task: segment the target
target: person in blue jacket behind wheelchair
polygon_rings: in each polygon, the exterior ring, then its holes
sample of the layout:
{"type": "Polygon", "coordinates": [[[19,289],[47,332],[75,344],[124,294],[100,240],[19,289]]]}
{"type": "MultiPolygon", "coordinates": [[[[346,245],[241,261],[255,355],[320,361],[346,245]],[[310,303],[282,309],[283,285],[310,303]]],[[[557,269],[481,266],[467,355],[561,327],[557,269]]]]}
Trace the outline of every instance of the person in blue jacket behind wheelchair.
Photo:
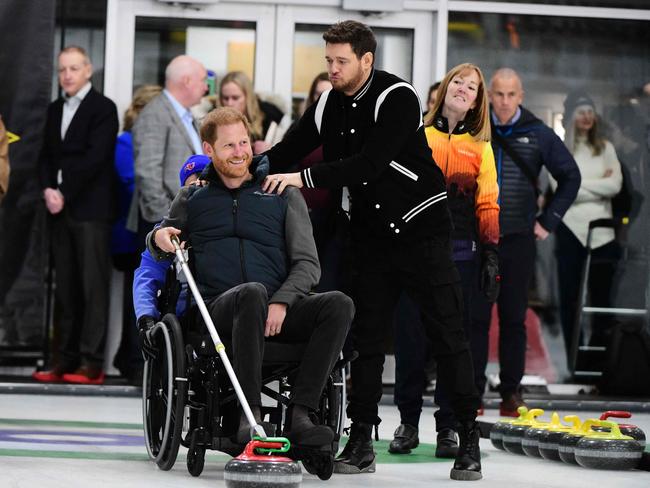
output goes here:
{"type": "MultiPolygon", "coordinates": [[[[133,299],[136,316],[138,320],[138,327],[140,331],[146,330],[162,317],[159,308],[159,294],[165,286],[167,272],[173,263],[173,259],[155,260],[146,248],[142,253],[140,265],[134,273],[133,288],[133,299]]],[[[180,181],[181,187],[195,183],[199,178],[200,174],[211,161],[209,157],[204,155],[191,155],[183,165],[180,171],[180,181]]],[[[179,317],[184,314],[187,303],[186,295],[187,290],[183,287],[177,300],[176,313],[179,317]]],[[[146,341],[140,338],[141,347],[146,347],[146,341]]]]}

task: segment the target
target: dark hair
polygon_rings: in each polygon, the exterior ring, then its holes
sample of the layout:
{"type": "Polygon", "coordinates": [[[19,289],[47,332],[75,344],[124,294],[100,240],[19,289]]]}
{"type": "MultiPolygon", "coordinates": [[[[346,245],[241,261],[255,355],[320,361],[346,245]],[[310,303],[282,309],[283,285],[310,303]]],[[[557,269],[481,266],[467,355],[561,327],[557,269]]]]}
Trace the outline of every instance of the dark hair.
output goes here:
{"type": "Polygon", "coordinates": [[[217,139],[217,129],[221,126],[237,124],[242,123],[250,136],[250,126],[247,118],[245,115],[234,109],[229,107],[218,107],[207,114],[203,120],[200,129],[201,140],[207,142],[212,146],[217,139]]]}
{"type": "Polygon", "coordinates": [[[371,29],[366,24],[351,20],[346,20],[333,25],[323,34],[323,38],[327,43],[334,44],[343,44],[348,43],[359,60],[365,53],[370,52],[374,57],[377,45],[376,39],[371,29]]]}
{"type": "Polygon", "coordinates": [[[315,96],[317,87],[320,81],[329,81],[329,77],[327,72],[320,72],[314,79],[311,84],[308,96],[305,105],[307,107],[316,102],[315,96]]]}
{"type": "Polygon", "coordinates": [[[433,92],[439,88],[441,84],[441,81],[438,81],[431,85],[428,91],[427,98],[427,102],[430,100],[432,92],[433,92]]]}

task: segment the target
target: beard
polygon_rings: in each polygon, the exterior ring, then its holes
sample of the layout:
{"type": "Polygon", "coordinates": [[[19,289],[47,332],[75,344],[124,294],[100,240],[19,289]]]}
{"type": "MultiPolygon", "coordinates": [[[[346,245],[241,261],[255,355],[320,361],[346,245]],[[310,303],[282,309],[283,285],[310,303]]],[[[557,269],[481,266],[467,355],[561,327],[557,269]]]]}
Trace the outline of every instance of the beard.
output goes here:
{"type": "Polygon", "coordinates": [[[340,79],[336,80],[330,80],[334,89],[341,92],[349,92],[358,89],[363,80],[364,74],[360,65],[357,72],[350,80],[346,81],[340,79]]]}
{"type": "Polygon", "coordinates": [[[248,170],[252,160],[252,156],[247,154],[240,159],[244,159],[243,163],[235,165],[229,162],[240,158],[222,159],[215,157],[213,163],[217,172],[221,175],[227,178],[240,178],[249,174],[248,170]]]}

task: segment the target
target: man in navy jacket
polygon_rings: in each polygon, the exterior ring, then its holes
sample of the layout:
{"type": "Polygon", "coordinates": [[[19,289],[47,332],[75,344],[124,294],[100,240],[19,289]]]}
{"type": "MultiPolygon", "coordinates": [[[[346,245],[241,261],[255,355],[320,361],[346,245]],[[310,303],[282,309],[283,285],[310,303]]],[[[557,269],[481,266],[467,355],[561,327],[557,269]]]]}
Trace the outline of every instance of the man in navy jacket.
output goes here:
{"type": "MultiPolygon", "coordinates": [[[[526,333],[524,322],[528,303],[528,290],[534,267],[537,240],[544,240],[556,227],[576,197],[581,181],[579,170],[573,158],[559,137],[545,124],[522,106],[523,92],[521,80],[515,71],[505,68],[497,71],[492,78],[489,92],[492,120],[492,143],[497,167],[500,211],[499,269],[501,276],[501,286],[498,300],[499,324],[500,393],[502,398],[500,413],[504,416],[518,416],[517,407],[524,405],[520,390],[520,384],[525,368],[526,333]],[[538,192],[536,180],[543,165],[558,183],[557,191],[538,214],[538,192]]],[[[475,372],[480,393],[484,391],[486,381],[485,372],[488,356],[488,334],[492,306],[479,296],[473,307],[471,343],[475,372]]]]}
{"type": "Polygon", "coordinates": [[[59,359],[50,371],[37,372],[32,376],[39,381],[61,381],[100,384],[104,380],[103,365],[104,349],[108,318],[110,267],[109,242],[111,221],[115,213],[115,178],[113,162],[114,152],[119,123],[115,103],[93,89],[90,82],[92,67],[85,51],[78,46],[69,46],[61,52],[58,59],[59,81],[65,95],[49,105],[40,162],[40,179],[46,206],[52,223],[52,244],[56,274],[56,296],[61,315],[58,323],[59,359]]]}

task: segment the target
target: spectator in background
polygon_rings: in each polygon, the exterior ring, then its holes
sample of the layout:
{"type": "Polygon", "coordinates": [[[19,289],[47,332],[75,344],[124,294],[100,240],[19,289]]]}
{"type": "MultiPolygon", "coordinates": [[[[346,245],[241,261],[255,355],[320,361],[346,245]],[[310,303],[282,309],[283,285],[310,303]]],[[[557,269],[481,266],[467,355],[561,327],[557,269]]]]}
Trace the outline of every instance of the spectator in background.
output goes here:
{"type": "Polygon", "coordinates": [[[426,113],[432,112],[436,103],[437,99],[437,93],[440,86],[441,82],[437,82],[430,86],[428,91],[427,100],[427,109],[426,113]]]}
{"type": "Polygon", "coordinates": [[[323,92],[332,88],[332,84],[329,80],[329,76],[327,72],[321,72],[314,78],[310,86],[310,89],[308,93],[308,96],[305,100],[301,110],[301,116],[307,108],[317,101],[320,96],[323,92]]]}
{"type": "Polygon", "coordinates": [[[0,117],[0,202],[1,202],[8,189],[10,169],[8,153],[8,137],[1,115],[0,117]]]}
{"type": "Polygon", "coordinates": [[[284,132],[280,125],[283,117],[282,111],[276,106],[271,103],[260,100],[254,91],[252,83],[245,73],[238,71],[227,73],[221,83],[219,97],[221,106],[230,107],[235,109],[246,116],[250,122],[254,154],[259,154],[269,149],[283,138],[284,132]]]}
{"type": "MultiPolygon", "coordinates": [[[[524,92],[520,76],[513,69],[503,68],[496,71],[492,78],[489,91],[491,107],[492,135],[491,139],[496,163],[499,188],[499,224],[500,234],[498,251],[501,280],[498,302],[499,329],[500,394],[502,398],[499,412],[504,416],[518,416],[517,408],[525,404],[521,395],[521,380],[525,371],[526,332],[525,323],[528,301],[528,290],[533,271],[536,252],[536,240],[543,240],[556,228],[565,212],[573,202],[580,186],[580,173],[574,159],[557,135],[539,119],[522,106],[524,92]],[[537,203],[537,178],[543,165],[558,182],[557,192],[538,216],[537,203]]],[[[477,293],[473,305],[471,340],[477,386],[482,395],[486,385],[485,368],[487,363],[492,304],[477,293]]]]}
{"type": "MultiPolygon", "coordinates": [[[[601,133],[601,122],[596,112],[594,102],[587,94],[575,92],[565,99],[563,123],[566,129],[565,144],[575,159],[582,177],[580,187],[576,199],[566,212],[556,231],[556,249],[560,294],[560,318],[568,358],[572,343],[572,335],[578,303],[581,275],[585,262],[587,251],[586,247],[589,222],[598,219],[612,219],[612,198],[620,191],[622,183],[621,166],[613,146],[601,133]]],[[[588,287],[591,306],[609,307],[613,275],[621,252],[615,237],[614,229],[608,228],[593,229],[591,241],[592,259],[588,287]]],[[[590,345],[606,345],[604,336],[608,319],[597,316],[593,322],[590,345]]],[[[551,186],[555,190],[558,184],[551,178],[551,186]]]]}
{"type": "Polygon", "coordinates": [[[200,62],[186,55],[174,57],[167,67],[165,73],[165,88],[162,93],[150,101],[138,117],[132,129],[135,164],[135,189],[128,219],[127,228],[138,233],[138,250],[143,251],[146,234],[163,218],[180,187],[177,176],[182,164],[190,155],[203,153],[197,127],[189,108],[200,102],[207,89],[207,71],[200,62]]]}
{"type": "MultiPolygon", "coordinates": [[[[463,303],[463,324],[467,337],[471,337],[471,324],[470,309],[480,266],[481,289],[490,302],[494,302],[498,293],[498,263],[497,248],[499,236],[499,208],[497,203],[498,191],[494,158],[490,142],[491,134],[487,90],[482,72],[473,64],[465,63],[452,68],[440,83],[440,95],[424,120],[426,138],[434,160],[445,176],[448,203],[454,226],[452,234],[453,258],[460,275],[463,303]],[[479,248],[483,259],[478,259],[479,248]]],[[[403,323],[395,331],[396,372],[395,401],[400,411],[401,422],[389,447],[391,453],[408,453],[418,445],[418,428],[425,382],[425,361],[428,345],[420,320],[410,323],[403,323]]],[[[435,402],[440,408],[435,414],[437,437],[435,457],[455,458],[458,448],[456,420],[450,402],[449,386],[441,379],[436,383],[435,402]]]]}
{"type": "Polygon", "coordinates": [[[64,95],[48,106],[42,150],[39,162],[41,183],[46,206],[52,223],[52,245],[56,275],[55,295],[61,312],[58,324],[58,341],[60,350],[57,363],[48,371],[34,372],[33,377],[38,381],[63,381],[75,383],[100,384],[104,381],[103,363],[109,301],[110,259],[109,255],[110,223],[115,214],[114,173],[113,159],[119,123],[115,104],[91,87],[92,65],[84,49],[76,46],[68,46],[58,55],[58,77],[64,95]]]}
{"type": "Polygon", "coordinates": [[[129,382],[134,385],[141,385],[143,362],[135,331],[135,318],[133,311],[131,291],[134,271],[138,265],[138,252],[137,234],[126,228],[126,222],[133,195],[135,182],[132,128],[139,114],[148,103],[162,92],[162,87],[155,85],[144,85],[136,90],[131,103],[124,114],[123,125],[123,132],[118,136],[115,154],[115,167],[118,177],[119,184],[117,189],[118,217],[112,229],[111,250],[114,267],[124,273],[123,284],[122,336],[118,350],[113,361],[114,365],[129,382]]]}

